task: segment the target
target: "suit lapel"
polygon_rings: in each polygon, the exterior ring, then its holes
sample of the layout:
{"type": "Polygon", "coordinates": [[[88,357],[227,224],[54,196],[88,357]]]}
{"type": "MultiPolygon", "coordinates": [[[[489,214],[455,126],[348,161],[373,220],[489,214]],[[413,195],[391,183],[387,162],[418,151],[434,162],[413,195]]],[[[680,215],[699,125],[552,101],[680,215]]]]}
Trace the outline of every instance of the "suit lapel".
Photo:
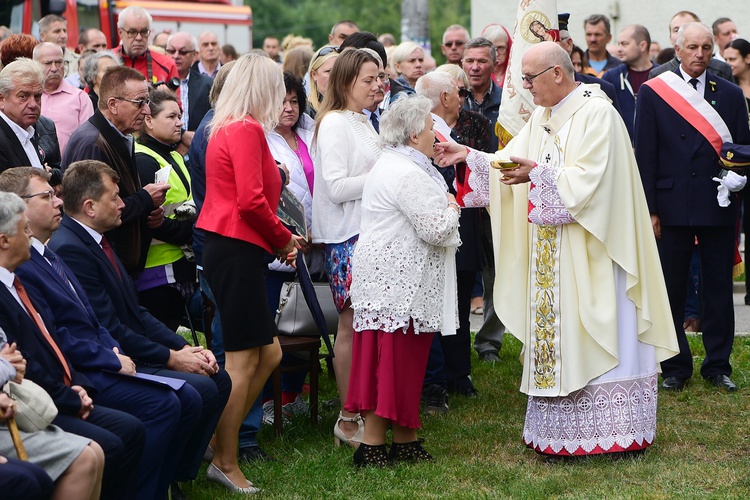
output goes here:
{"type": "MultiPolygon", "coordinates": [[[[27,164],[30,160],[25,150],[12,128],[2,119],[0,119],[0,128],[6,136],[7,136],[14,154],[18,160],[18,165],[10,165],[13,166],[19,166],[27,164]]],[[[38,149],[32,140],[36,150],[38,149]]]]}

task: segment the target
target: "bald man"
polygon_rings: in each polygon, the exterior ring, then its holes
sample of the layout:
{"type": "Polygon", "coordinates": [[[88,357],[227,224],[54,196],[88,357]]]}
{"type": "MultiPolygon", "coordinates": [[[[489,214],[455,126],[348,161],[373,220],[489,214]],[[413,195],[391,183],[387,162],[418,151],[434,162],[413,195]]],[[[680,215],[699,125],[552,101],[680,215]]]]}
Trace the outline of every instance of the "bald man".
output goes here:
{"type": "Polygon", "coordinates": [[[554,42],[542,42],[529,49],[522,58],[523,88],[531,93],[536,108],[522,130],[503,150],[491,155],[446,143],[438,144],[436,161],[443,166],[466,160],[470,172],[458,186],[458,198],[467,206],[488,204],[493,226],[495,262],[502,267],[503,279],[495,284],[494,306],[499,319],[524,343],[521,391],[529,395],[523,437],[525,444],[539,453],[553,457],[643,451],[654,442],[656,418],[657,363],[677,353],[678,346],[645,199],[627,130],[619,115],[598,85],[577,84],[569,54],[554,42]],[[627,397],[634,392],[648,397],[627,397]],[[597,405],[581,404],[596,399],[597,405]]]}

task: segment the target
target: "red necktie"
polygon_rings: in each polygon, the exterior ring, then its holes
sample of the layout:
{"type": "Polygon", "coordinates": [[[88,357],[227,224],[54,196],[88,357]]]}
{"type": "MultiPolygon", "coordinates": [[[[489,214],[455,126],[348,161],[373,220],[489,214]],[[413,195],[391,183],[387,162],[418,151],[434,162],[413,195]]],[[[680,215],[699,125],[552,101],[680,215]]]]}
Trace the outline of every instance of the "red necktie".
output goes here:
{"type": "Polygon", "coordinates": [[[107,237],[102,237],[101,244],[103,250],[108,259],[114,268],[116,273],[122,282],[122,276],[116,259],[115,254],[113,249],[106,238],[107,237]]]}
{"type": "Polygon", "coordinates": [[[66,386],[71,386],[71,376],[69,367],[59,347],[51,336],[37,311],[30,300],[23,286],[17,276],[14,279],[14,286],[22,303],[31,317],[57,356],[64,370],[64,382],[66,386]]]}

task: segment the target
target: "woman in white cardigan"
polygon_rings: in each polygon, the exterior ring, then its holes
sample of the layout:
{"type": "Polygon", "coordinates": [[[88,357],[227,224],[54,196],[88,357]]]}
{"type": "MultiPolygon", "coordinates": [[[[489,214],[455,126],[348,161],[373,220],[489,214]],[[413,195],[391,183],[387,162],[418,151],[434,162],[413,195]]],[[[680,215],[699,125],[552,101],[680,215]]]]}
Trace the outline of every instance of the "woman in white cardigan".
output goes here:
{"type": "Polygon", "coordinates": [[[422,447],[416,436],[416,429],[420,427],[419,411],[420,395],[431,344],[435,332],[455,334],[457,322],[455,251],[460,242],[458,230],[460,209],[442,177],[432,164],[434,138],[431,100],[421,96],[403,98],[394,103],[381,121],[381,141],[386,148],[366,180],[361,205],[362,214],[360,238],[353,256],[352,305],[354,312],[354,332],[352,367],[346,410],[362,412],[367,423],[362,441],[354,456],[354,464],[382,466],[393,462],[427,460],[432,458],[422,447]],[[393,442],[390,453],[386,452],[385,438],[388,426],[393,427],[393,442]]]}
{"type": "MultiPolygon", "coordinates": [[[[365,51],[357,49],[346,49],[336,60],[330,74],[327,91],[316,119],[317,123],[314,141],[315,157],[315,177],[312,224],[314,229],[313,243],[325,243],[326,270],[339,316],[333,362],[339,394],[343,406],[348,389],[353,331],[349,292],[351,281],[351,256],[360,231],[360,208],[363,186],[368,174],[381,152],[378,136],[363,111],[373,105],[379,87],[377,59],[365,51]]],[[[364,430],[364,422],[359,414],[348,412],[342,408],[334,428],[335,444],[343,442],[355,447],[361,440],[364,430]]]]}

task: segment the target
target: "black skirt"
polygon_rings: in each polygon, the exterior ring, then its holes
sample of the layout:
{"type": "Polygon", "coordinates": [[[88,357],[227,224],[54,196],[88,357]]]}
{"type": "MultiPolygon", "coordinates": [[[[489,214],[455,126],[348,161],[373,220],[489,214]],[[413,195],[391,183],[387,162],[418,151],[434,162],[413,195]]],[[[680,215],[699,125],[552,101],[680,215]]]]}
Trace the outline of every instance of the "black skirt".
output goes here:
{"type": "Polygon", "coordinates": [[[210,232],[206,232],[203,256],[204,275],[215,297],[215,304],[220,316],[225,351],[239,351],[271,344],[278,331],[268,304],[264,271],[266,267],[264,258],[266,251],[262,248],[251,243],[210,232]]]}

